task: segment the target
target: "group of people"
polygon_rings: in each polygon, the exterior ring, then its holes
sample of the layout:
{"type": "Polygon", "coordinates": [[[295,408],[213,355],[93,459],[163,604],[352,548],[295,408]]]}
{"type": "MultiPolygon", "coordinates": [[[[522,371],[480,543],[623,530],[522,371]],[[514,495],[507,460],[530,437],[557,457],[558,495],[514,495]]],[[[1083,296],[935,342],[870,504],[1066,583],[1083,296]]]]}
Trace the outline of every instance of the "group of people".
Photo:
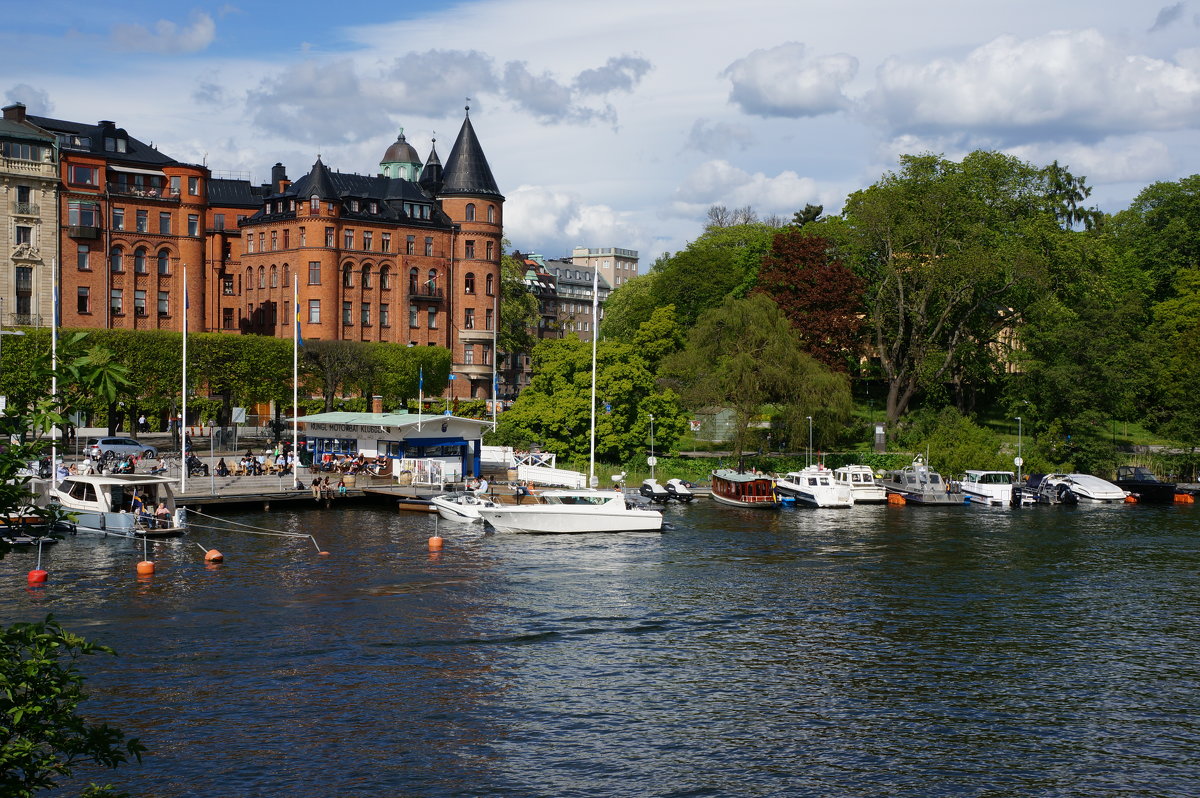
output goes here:
{"type": "MultiPolygon", "coordinates": [[[[309,487],[315,501],[319,501],[323,498],[331,498],[335,492],[339,496],[345,496],[347,492],[347,487],[344,478],[340,479],[336,485],[331,485],[330,478],[327,476],[323,478],[319,476],[314,476],[309,487]]],[[[305,487],[297,479],[296,484],[296,490],[301,490],[305,487]]]]}
{"type": "Polygon", "coordinates": [[[216,467],[216,476],[223,477],[233,474],[240,474],[258,476],[272,472],[282,474],[290,474],[294,472],[296,461],[295,455],[291,451],[290,443],[276,448],[273,452],[266,452],[256,456],[252,448],[248,448],[245,454],[237,461],[236,470],[231,470],[225,459],[221,458],[216,467]]]}
{"type": "Polygon", "coordinates": [[[362,472],[367,472],[377,475],[385,474],[390,468],[390,462],[387,456],[382,454],[370,461],[361,453],[354,457],[345,454],[337,455],[326,453],[322,459],[323,470],[330,470],[345,474],[355,475],[362,472]]]}
{"type": "Polygon", "coordinates": [[[139,492],[135,492],[131,500],[131,510],[146,527],[153,528],[166,529],[171,526],[173,519],[171,511],[164,502],[159,502],[157,507],[152,507],[152,503],[147,503],[143,495],[139,492]]]}

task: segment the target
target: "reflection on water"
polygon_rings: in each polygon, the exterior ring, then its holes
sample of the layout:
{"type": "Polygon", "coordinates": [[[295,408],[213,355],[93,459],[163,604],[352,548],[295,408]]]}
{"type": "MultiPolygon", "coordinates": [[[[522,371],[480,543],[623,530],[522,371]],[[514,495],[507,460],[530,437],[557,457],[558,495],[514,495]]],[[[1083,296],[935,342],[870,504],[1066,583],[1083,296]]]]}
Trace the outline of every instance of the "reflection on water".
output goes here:
{"type": "Polygon", "coordinates": [[[443,552],[426,550],[434,519],[376,509],[291,511],[237,515],[242,522],[314,535],[333,556],[317,557],[312,542],[211,531],[155,545],[156,576],[139,583],[133,572],[142,551],[125,541],[75,538],[46,551],[47,589],[26,590],[27,554],[0,561],[4,619],[38,619],[51,610],[67,626],[118,649],[120,657],[88,661],[90,712],[142,738],[151,750],[143,765],[91,776],[146,796],[284,795],[714,795],[1195,795],[1200,651],[1197,533],[1200,511],[1192,507],[898,508],[879,506],[839,510],[740,511],[700,502],[666,511],[672,529],[661,535],[538,537],[485,535],[442,524],[443,552]],[[226,564],[206,567],[198,544],[225,552],[226,564]]]}

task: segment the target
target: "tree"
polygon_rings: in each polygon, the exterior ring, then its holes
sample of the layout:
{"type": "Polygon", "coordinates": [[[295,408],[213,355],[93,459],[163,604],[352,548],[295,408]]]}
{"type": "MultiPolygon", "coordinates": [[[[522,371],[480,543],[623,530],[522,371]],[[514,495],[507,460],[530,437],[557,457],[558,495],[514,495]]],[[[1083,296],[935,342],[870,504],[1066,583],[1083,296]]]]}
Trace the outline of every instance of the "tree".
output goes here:
{"type": "Polygon", "coordinates": [[[1074,176],[1056,160],[1042,170],[1047,186],[1046,191],[1048,206],[1064,229],[1070,230],[1082,223],[1087,230],[1093,229],[1103,219],[1103,214],[1096,208],[1083,208],[1080,204],[1090,196],[1092,190],[1086,183],[1086,176],[1074,176]]]}
{"type": "Polygon", "coordinates": [[[793,216],[792,224],[797,227],[802,227],[807,223],[819,221],[824,210],[823,205],[806,204],[803,210],[795,212],[793,216]]]}
{"type": "Polygon", "coordinates": [[[796,334],[778,306],[766,295],[756,294],[744,299],[729,298],[719,307],[705,312],[691,331],[686,348],[663,362],[662,370],[666,384],[677,388],[689,408],[730,407],[735,413],[733,446],[737,455],[745,451],[751,423],[771,405],[779,406],[793,425],[801,418],[825,412],[825,432],[846,422],[852,407],[847,377],[831,373],[805,352],[796,334]]]}
{"type": "Polygon", "coordinates": [[[1200,175],[1193,175],[1175,182],[1160,182],[1152,184],[1139,193],[1129,208],[1113,217],[1113,230],[1121,256],[1129,265],[1142,271],[1152,280],[1152,299],[1156,302],[1171,298],[1180,270],[1200,266],[1200,175]]]}
{"type": "Polygon", "coordinates": [[[861,353],[861,332],[863,321],[862,301],[864,281],[837,259],[828,239],[806,235],[794,227],[777,233],[758,273],[758,283],[754,291],[771,297],[788,318],[809,353],[824,365],[839,371],[846,371],[856,364],[861,353]]]}
{"type": "Polygon", "coordinates": [[[506,253],[501,258],[500,315],[499,326],[497,330],[497,349],[509,356],[528,351],[534,345],[531,330],[537,327],[539,311],[538,300],[525,281],[525,266],[519,261],[506,253]]]}
{"type": "Polygon", "coordinates": [[[655,372],[663,359],[681,349],[685,342],[685,332],[678,323],[673,304],[655,309],[650,319],[641,325],[633,337],[632,343],[635,351],[644,361],[651,372],[655,372]]]}
{"type": "Polygon", "coordinates": [[[304,372],[315,380],[324,399],[326,413],[333,410],[335,399],[343,394],[343,387],[363,379],[368,367],[368,361],[365,348],[356,342],[337,340],[313,340],[305,343],[302,356],[304,372]]]}

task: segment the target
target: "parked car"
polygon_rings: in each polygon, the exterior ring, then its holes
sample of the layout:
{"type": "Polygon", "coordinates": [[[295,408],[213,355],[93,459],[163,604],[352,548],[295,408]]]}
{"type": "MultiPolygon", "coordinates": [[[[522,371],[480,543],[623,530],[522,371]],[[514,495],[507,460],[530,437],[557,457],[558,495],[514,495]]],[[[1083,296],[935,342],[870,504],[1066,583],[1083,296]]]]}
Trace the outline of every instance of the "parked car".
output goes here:
{"type": "Polygon", "coordinates": [[[144,444],[131,438],[117,437],[89,438],[83,452],[96,460],[102,460],[108,452],[112,452],[115,456],[122,457],[128,455],[146,458],[157,458],[157,450],[155,446],[144,444]]]}

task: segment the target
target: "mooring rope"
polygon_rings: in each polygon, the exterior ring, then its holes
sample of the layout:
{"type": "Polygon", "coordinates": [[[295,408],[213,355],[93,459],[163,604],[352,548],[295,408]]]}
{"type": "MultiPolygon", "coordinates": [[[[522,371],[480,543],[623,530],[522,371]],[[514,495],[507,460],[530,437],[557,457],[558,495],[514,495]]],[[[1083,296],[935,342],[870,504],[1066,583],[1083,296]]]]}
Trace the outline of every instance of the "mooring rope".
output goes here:
{"type": "Polygon", "coordinates": [[[322,551],[314,536],[301,533],[279,531],[234,521],[225,518],[214,516],[195,510],[188,509],[188,516],[200,516],[232,526],[201,525],[189,521],[189,527],[196,527],[213,531],[238,532],[271,536],[298,538],[306,538],[312,541],[318,552],[322,551]]]}

